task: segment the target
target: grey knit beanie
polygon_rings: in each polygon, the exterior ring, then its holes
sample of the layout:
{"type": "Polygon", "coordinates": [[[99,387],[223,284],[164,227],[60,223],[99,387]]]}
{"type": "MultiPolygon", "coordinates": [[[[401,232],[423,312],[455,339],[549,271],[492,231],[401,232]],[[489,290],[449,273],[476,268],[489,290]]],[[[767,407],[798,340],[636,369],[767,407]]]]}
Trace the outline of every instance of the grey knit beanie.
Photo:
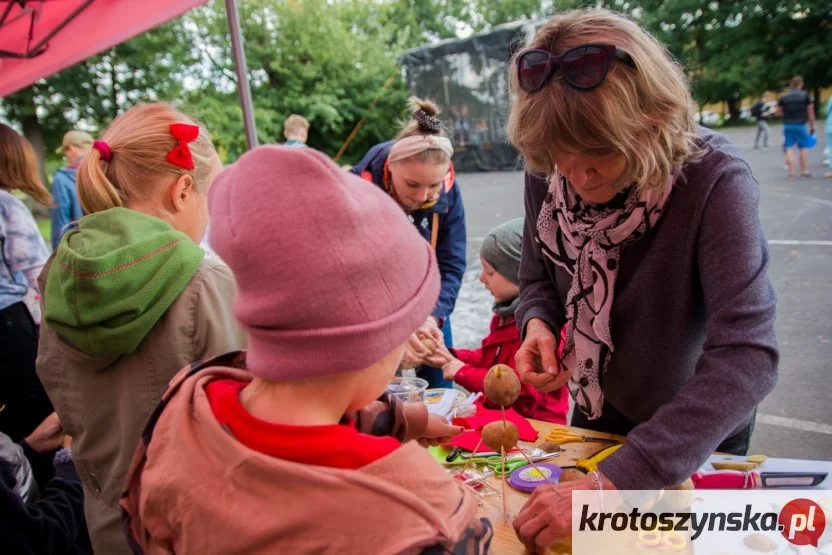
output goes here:
{"type": "Polygon", "coordinates": [[[481,257],[504,277],[515,284],[519,284],[519,272],[522,248],[522,239],[524,223],[524,218],[517,218],[504,223],[492,230],[485,238],[480,250],[481,257]]]}

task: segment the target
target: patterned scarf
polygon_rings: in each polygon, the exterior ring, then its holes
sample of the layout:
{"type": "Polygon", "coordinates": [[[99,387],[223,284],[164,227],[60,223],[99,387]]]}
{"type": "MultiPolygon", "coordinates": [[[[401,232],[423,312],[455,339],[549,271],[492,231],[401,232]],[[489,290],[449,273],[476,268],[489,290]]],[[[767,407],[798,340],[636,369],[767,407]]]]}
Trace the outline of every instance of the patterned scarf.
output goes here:
{"type": "Polygon", "coordinates": [[[630,187],[605,205],[593,205],[580,198],[566,179],[556,171],[550,180],[549,191],[537,221],[538,240],[545,255],[573,276],[566,302],[566,322],[561,363],[572,375],[568,385],[570,393],[583,414],[592,419],[600,418],[604,399],[602,381],[614,348],[611,336],[610,317],[622,247],[634,242],[649,232],[658,223],[671,189],[670,185],[661,191],[649,190],[639,193],[636,187],[630,187]]]}

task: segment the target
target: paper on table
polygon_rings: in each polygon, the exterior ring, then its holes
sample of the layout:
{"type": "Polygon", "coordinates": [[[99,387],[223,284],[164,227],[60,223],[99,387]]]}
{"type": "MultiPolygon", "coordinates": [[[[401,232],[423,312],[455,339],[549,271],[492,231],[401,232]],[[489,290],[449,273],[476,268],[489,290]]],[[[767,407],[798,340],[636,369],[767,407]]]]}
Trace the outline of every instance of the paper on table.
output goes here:
{"type": "Polygon", "coordinates": [[[453,406],[457,398],[457,392],[453,389],[446,389],[439,400],[430,403],[426,403],[429,413],[438,415],[447,418],[449,418],[453,410],[453,406]]]}

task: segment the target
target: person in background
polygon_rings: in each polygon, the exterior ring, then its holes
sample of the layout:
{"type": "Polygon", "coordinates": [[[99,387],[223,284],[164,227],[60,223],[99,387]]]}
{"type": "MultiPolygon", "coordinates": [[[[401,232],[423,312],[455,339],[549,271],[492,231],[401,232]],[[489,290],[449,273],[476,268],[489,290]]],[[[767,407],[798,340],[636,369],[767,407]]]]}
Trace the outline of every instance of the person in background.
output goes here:
{"type": "Polygon", "coordinates": [[[38,330],[25,301],[28,290],[40,291],[37,279],[50,254],[31,211],[11,192],[17,190],[28,195],[43,206],[51,206],[51,197],[39,177],[36,154],[28,141],[8,126],[0,124],[0,431],[8,435],[16,443],[31,433],[54,409],[37,376],[35,363],[37,354],[38,330]]]}
{"type": "Polygon", "coordinates": [[[825,114],[826,120],[825,129],[827,137],[827,165],[828,171],[824,175],[825,178],[832,179],[832,95],[830,95],[825,108],[825,114]]]}
{"type": "Polygon", "coordinates": [[[415,438],[434,444],[463,430],[428,412],[423,402],[403,404],[386,390],[403,354],[406,340],[433,310],[441,285],[435,254],[383,192],[342,170],[319,151],[265,145],[248,153],[219,175],[209,191],[212,245],[231,268],[240,287],[234,313],[250,336],[249,349],[185,368],[171,383],[135,456],[122,503],[126,528],[139,553],[486,553],[492,534],[489,521],[476,517],[477,501],[435,462],[415,438]],[[277,183],[294,183],[279,196],[272,194],[277,183]]]}
{"type": "Polygon", "coordinates": [[[770,116],[766,111],[765,104],[767,100],[767,93],[764,93],[762,97],[751,107],[750,114],[756,119],[757,127],[757,131],[754,144],[754,149],[760,148],[759,146],[760,138],[763,137],[763,148],[769,148],[770,128],[767,122],[770,116]]]}
{"type": "MultiPolygon", "coordinates": [[[[427,358],[430,364],[441,367],[445,378],[453,381],[470,392],[483,392],[485,376],[493,365],[502,364],[515,368],[515,355],[522,343],[514,312],[519,302],[519,270],[522,250],[523,218],[516,218],[495,228],[485,237],[480,250],[482,269],[480,280],[494,297],[493,316],[489,335],[483,339],[481,348],[476,350],[448,349],[440,347],[435,355],[427,358]]],[[[543,392],[524,384],[518,398],[513,407],[521,416],[565,425],[569,406],[566,386],[550,392],[543,392]]]]}
{"type": "Polygon", "coordinates": [[[148,417],[174,375],[188,363],[245,347],[245,336],[233,318],[231,305],[236,289],[230,270],[222,263],[208,260],[199,245],[208,223],[207,189],[222,167],[207,131],[169,104],[150,104],[132,108],[114,121],[77,168],[78,193],[86,215],[63,238],[40,276],[43,319],[36,367],[67,433],[73,437],[72,452],[84,485],[87,521],[94,552],[115,555],[131,552],[121,529],[119,498],[130,461],[148,417]]]}
{"type": "Polygon", "coordinates": [[[63,154],[67,162],[67,166],[57,170],[53,177],[51,188],[54,205],[51,211],[51,240],[53,251],[57,246],[61,237],[69,226],[81,218],[83,214],[76,188],[76,170],[81,160],[92,148],[93,140],[92,136],[81,130],[71,130],[64,135],[61,146],[55,152],[59,154],[63,154]]]}
{"type": "Polygon", "coordinates": [[[807,91],[803,90],[805,80],[800,76],[795,76],[791,81],[789,91],[780,97],[776,113],[783,116],[785,143],[784,141],[785,157],[789,178],[794,178],[794,150],[797,149],[798,153],[801,177],[812,177],[808,170],[808,156],[809,136],[815,134],[815,107],[814,100],[807,91]]]}
{"type": "MultiPolygon", "coordinates": [[[[427,353],[418,336],[429,336],[449,347],[453,345],[450,317],[456,302],[466,266],[466,232],[463,199],[455,177],[452,163],[453,147],[437,117],[438,108],[431,102],[413,97],[409,101],[411,119],[405,122],[397,138],[374,146],[350,171],[383,189],[405,212],[412,223],[435,250],[442,280],[442,287],[438,302],[433,312],[410,341],[403,360],[403,368],[411,368],[421,365],[427,353]]],[[[416,373],[428,381],[430,387],[452,387],[452,383],[443,377],[441,369],[422,365],[416,373]]]]}
{"type": "Polygon", "coordinates": [[[308,132],[310,125],[307,119],[297,114],[292,114],[284,121],[284,137],[287,139],[283,146],[294,147],[307,147],[306,142],[308,138],[308,132]]]}
{"type": "Polygon", "coordinates": [[[84,516],[83,487],[72,460],[69,436],[65,436],[57,415],[53,413],[24,440],[17,445],[5,434],[0,433],[0,504],[2,515],[0,519],[0,534],[4,552],[25,555],[53,554],[58,555],[84,555],[92,553],[84,516]],[[38,475],[38,467],[48,455],[47,463],[52,469],[46,477],[38,475]]]}

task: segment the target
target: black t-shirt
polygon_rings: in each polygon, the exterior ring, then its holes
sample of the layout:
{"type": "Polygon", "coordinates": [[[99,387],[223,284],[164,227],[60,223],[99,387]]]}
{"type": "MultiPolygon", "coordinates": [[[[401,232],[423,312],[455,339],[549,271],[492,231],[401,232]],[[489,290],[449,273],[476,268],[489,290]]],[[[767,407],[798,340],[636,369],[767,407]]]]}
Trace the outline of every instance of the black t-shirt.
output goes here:
{"type": "Polygon", "coordinates": [[[783,114],[783,119],[785,124],[803,124],[807,122],[808,118],[808,106],[814,102],[807,92],[802,90],[792,90],[781,96],[778,103],[782,110],[783,114]]]}

